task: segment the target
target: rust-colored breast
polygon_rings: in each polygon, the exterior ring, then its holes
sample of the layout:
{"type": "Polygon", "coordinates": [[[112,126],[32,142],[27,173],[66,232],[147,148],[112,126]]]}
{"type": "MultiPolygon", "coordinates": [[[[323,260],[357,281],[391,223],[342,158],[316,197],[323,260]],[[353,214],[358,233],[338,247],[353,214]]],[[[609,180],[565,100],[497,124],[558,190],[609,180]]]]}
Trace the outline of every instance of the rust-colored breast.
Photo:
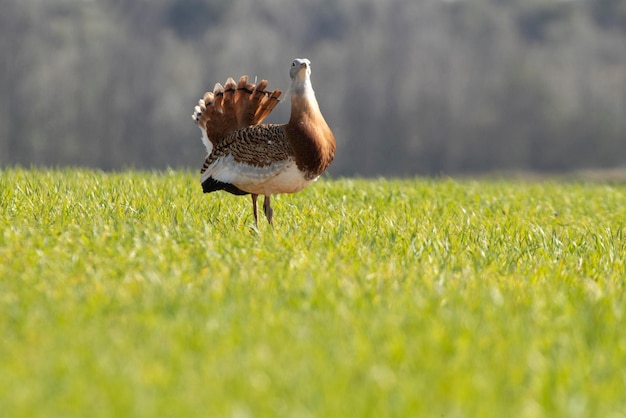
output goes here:
{"type": "Polygon", "coordinates": [[[313,119],[305,117],[298,120],[292,119],[286,128],[287,136],[290,143],[293,148],[297,166],[304,173],[306,178],[311,179],[318,177],[326,170],[333,160],[336,147],[334,137],[330,129],[322,118],[313,119]]]}

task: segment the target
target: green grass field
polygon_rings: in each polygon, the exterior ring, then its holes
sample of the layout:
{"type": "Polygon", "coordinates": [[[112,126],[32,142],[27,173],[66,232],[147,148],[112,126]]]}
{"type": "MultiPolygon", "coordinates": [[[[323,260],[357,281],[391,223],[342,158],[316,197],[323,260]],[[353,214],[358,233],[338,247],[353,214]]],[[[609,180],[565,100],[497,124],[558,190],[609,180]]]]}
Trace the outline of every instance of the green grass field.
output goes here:
{"type": "Polygon", "coordinates": [[[323,179],[299,194],[274,197],[274,229],[263,219],[254,231],[249,197],[235,197],[222,192],[203,196],[196,173],[179,171],[106,173],[86,170],[0,169],[0,416],[11,417],[626,417],[626,185],[548,181],[418,179],[384,180],[323,179]]]}

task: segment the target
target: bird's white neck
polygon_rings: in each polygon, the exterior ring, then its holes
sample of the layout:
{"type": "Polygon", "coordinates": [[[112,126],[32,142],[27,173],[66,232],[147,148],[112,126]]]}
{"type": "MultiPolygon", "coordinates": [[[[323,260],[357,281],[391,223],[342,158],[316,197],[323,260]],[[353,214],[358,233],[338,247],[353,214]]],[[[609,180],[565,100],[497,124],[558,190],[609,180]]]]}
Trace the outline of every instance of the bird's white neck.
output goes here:
{"type": "Polygon", "coordinates": [[[291,89],[291,93],[293,99],[295,95],[296,96],[315,100],[315,96],[309,76],[305,78],[301,80],[296,79],[292,82],[291,89]]]}
{"type": "Polygon", "coordinates": [[[301,80],[294,80],[291,87],[291,95],[292,117],[302,113],[308,113],[309,115],[319,113],[319,108],[309,76],[301,80]]]}

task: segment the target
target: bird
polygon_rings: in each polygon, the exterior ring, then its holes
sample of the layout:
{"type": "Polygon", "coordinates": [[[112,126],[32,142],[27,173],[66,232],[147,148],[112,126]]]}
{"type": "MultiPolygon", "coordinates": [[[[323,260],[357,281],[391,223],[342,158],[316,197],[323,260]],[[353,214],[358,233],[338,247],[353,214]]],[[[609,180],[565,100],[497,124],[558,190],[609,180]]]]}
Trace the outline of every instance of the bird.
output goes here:
{"type": "Polygon", "coordinates": [[[258,224],[257,200],[259,195],[264,195],[263,210],[269,224],[273,226],[273,210],[271,206],[271,195],[299,192],[316,180],[329,166],[334,158],[336,147],[334,135],[321,113],[311,82],[311,61],[306,58],[297,58],[292,61],[289,73],[291,80],[290,92],[291,110],[289,121],[284,124],[262,124],[263,120],[267,117],[280,101],[281,90],[267,90],[268,81],[264,79],[257,84],[251,83],[247,75],[241,76],[237,83],[229,76],[224,86],[217,82],[212,92],[206,92],[195,107],[192,117],[202,132],[201,140],[208,152],[200,172],[202,189],[205,194],[221,190],[236,195],[251,195],[255,228],[258,224]]]}

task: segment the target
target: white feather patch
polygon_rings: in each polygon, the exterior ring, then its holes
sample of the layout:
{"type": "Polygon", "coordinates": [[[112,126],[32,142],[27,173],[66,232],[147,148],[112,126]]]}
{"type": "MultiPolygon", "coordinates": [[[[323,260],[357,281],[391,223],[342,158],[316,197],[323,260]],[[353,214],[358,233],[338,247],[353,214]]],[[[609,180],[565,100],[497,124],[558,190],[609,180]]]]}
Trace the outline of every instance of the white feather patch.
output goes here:
{"type": "Polygon", "coordinates": [[[201,132],[202,132],[202,136],[201,138],[202,142],[207,150],[207,155],[210,155],[212,151],[213,147],[213,145],[209,139],[208,140],[208,136],[206,130],[202,128],[200,128],[201,132]]]}
{"type": "Polygon", "coordinates": [[[310,184],[312,180],[307,180],[297,166],[293,159],[278,161],[266,166],[261,167],[238,162],[235,161],[233,157],[229,155],[221,158],[217,160],[202,174],[201,181],[204,182],[210,177],[221,182],[233,184],[242,190],[251,193],[268,195],[282,193],[293,193],[301,190],[310,184]]]}

